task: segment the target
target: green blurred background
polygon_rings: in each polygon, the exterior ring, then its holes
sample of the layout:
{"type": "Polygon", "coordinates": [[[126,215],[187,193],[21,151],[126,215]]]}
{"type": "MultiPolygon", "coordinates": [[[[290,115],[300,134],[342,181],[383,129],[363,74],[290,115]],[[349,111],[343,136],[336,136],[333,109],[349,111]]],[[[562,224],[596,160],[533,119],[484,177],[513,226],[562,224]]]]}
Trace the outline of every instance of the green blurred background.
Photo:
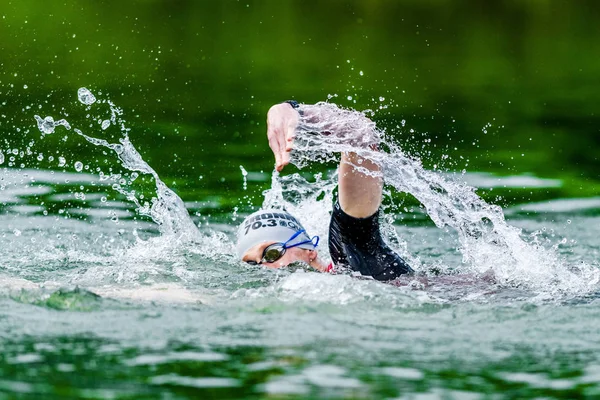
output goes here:
{"type": "MultiPolygon", "coordinates": [[[[600,33],[598,26],[600,3],[595,1],[429,0],[310,1],[80,0],[13,0],[0,3],[0,141],[3,151],[30,146],[35,154],[21,156],[26,167],[58,169],[57,162],[37,161],[36,154],[69,155],[66,170],[72,171],[75,159],[100,167],[117,163],[77,137],[55,134],[41,139],[32,115],[64,117],[90,135],[115,139],[120,132],[103,132],[95,121],[100,105],[87,119],[85,107],[77,102],[76,89],[86,86],[100,98],[109,98],[123,109],[132,140],[147,161],[186,200],[197,200],[228,213],[246,195],[250,203],[261,204],[260,191],[268,186],[273,160],[265,139],[265,114],[271,104],[292,98],[309,103],[328,99],[346,107],[375,110],[374,119],[412,154],[421,157],[425,166],[441,165],[441,169],[489,172],[500,175],[531,175],[562,180],[562,186],[533,191],[529,188],[481,191],[484,196],[503,205],[541,199],[600,195],[599,173],[600,33]],[[265,172],[249,184],[250,195],[243,191],[240,165],[250,172],[265,172]],[[444,153],[451,157],[442,163],[444,153]]],[[[19,155],[13,166],[20,166],[19,155]]]]}

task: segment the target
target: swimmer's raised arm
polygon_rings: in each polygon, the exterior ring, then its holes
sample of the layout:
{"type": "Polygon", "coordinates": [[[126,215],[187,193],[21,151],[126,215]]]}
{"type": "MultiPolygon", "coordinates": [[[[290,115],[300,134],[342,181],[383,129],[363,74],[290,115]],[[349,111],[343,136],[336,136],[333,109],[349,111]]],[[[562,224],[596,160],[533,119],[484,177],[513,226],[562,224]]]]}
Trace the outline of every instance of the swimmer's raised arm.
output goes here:
{"type": "Polygon", "coordinates": [[[277,171],[281,171],[285,166],[289,164],[291,151],[293,146],[293,140],[295,136],[295,131],[299,122],[299,114],[289,103],[282,103],[274,105],[270,108],[267,114],[267,134],[269,145],[275,156],[276,166],[277,171]]]}
{"type": "MultiPolygon", "coordinates": [[[[317,132],[328,137],[333,142],[347,144],[355,148],[365,148],[376,149],[379,139],[375,124],[360,112],[349,110],[343,110],[332,104],[324,103],[313,105],[298,105],[298,111],[290,103],[283,103],[272,106],[267,114],[268,134],[269,145],[275,156],[277,170],[281,171],[289,162],[296,130],[300,126],[305,130],[317,132]]],[[[381,177],[380,168],[374,161],[367,159],[352,151],[342,153],[339,171],[339,202],[344,212],[353,217],[364,218],[373,215],[379,208],[381,203],[383,182],[381,177]],[[356,167],[365,168],[367,173],[360,172],[356,167]]]]}

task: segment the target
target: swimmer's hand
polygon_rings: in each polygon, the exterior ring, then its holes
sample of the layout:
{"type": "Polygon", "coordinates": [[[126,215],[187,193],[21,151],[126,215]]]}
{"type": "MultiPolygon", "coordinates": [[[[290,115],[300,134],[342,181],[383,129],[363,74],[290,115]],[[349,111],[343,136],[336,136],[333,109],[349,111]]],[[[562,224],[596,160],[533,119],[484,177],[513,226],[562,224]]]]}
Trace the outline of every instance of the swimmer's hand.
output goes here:
{"type": "Polygon", "coordinates": [[[274,154],[276,163],[276,170],[281,171],[290,161],[290,153],[293,147],[293,141],[295,136],[295,132],[299,119],[299,114],[289,103],[283,103],[272,106],[269,110],[267,116],[267,134],[270,147],[274,154]]]}

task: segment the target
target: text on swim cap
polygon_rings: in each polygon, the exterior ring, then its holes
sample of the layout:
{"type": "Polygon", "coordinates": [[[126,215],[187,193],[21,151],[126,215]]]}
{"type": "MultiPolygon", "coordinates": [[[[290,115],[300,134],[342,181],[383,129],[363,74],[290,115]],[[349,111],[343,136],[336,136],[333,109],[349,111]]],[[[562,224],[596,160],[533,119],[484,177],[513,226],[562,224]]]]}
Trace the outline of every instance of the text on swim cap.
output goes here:
{"type": "Polygon", "coordinates": [[[300,223],[292,216],[288,214],[278,213],[264,213],[255,216],[252,218],[246,221],[244,227],[245,231],[244,235],[248,234],[250,229],[254,230],[262,228],[279,226],[286,227],[291,229],[296,230],[302,229],[300,223]]]}

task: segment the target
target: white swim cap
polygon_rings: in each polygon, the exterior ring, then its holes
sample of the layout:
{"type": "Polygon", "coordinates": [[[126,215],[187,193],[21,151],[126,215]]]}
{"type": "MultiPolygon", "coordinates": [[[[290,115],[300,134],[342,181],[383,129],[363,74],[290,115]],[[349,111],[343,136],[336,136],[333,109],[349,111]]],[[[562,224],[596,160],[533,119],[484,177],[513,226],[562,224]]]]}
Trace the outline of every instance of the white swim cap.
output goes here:
{"type": "MultiPolygon", "coordinates": [[[[285,243],[297,232],[304,229],[297,219],[288,213],[282,210],[269,209],[267,210],[260,210],[250,215],[243,221],[238,230],[236,250],[238,256],[241,260],[243,255],[250,249],[258,244],[266,242],[280,242],[285,243]]],[[[311,240],[310,236],[304,232],[294,239],[290,244],[298,243],[311,240]]],[[[310,242],[297,246],[297,247],[310,250],[315,249],[315,245],[310,242]]]]}

